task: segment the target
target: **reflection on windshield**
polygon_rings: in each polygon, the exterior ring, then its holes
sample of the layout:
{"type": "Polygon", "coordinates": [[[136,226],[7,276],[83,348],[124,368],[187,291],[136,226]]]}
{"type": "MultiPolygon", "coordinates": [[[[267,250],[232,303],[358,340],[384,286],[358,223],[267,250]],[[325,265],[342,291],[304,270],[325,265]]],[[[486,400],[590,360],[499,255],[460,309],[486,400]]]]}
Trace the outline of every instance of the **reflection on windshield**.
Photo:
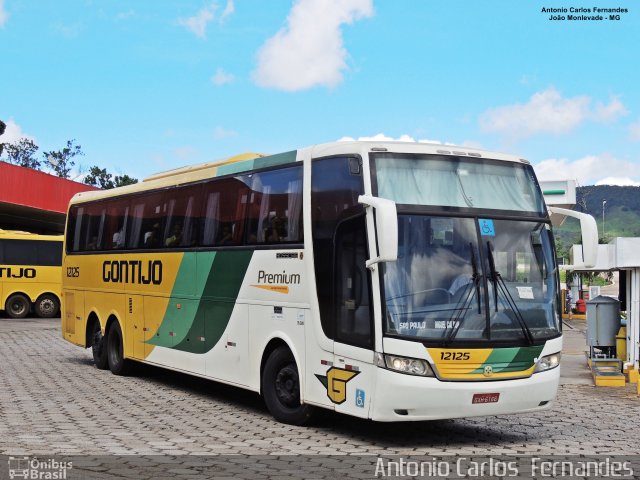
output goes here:
{"type": "Polygon", "coordinates": [[[545,224],[531,222],[409,215],[399,215],[399,253],[397,261],[385,264],[384,281],[386,308],[386,333],[446,343],[462,341],[483,341],[496,340],[529,342],[558,335],[557,290],[554,259],[550,231],[545,224]],[[481,221],[490,222],[490,228],[480,228],[481,221]],[[493,248],[489,256],[488,244],[493,248]],[[491,256],[493,265],[488,263],[491,256]]]}
{"type": "Polygon", "coordinates": [[[398,204],[424,205],[505,210],[515,210],[523,212],[536,212],[543,215],[547,212],[531,166],[515,162],[498,161],[487,159],[433,155],[415,155],[391,153],[378,153],[373,156],[373,161],[378,196],[394,200],[398,204]]]}

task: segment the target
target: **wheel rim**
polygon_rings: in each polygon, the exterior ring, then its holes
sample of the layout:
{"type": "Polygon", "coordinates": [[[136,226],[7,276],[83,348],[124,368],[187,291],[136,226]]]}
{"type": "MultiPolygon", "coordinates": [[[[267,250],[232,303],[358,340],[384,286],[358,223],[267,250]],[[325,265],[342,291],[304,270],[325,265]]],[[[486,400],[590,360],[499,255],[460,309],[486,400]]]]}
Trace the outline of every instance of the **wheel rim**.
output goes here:
{"type": "Polygon", "coordinates": [[[15,315],[22,315],[25,311],[26,307],[24,303],[24,302],[19,299],[15,299],[17,300],[12,301],[10,307],[11,308],[11,312],[15,315]]]}
{"type": "Polygon", "coordinates": [[[55,303],[52,299],[48,298],[44,298],[46,299],[41,300],[39,304],[40,310],[43,314],[47,315],[55,313],[54,312],[56,307],[55,303]]]}
{"type": "Polygon", "coordinates": [[[299,395],[299,382],[297,370],[293,364],[289,364],[280,369],[276,375],[275,384],[275,390],[278,399],[282,405],[292,408],[300,406],[299,395]]]}

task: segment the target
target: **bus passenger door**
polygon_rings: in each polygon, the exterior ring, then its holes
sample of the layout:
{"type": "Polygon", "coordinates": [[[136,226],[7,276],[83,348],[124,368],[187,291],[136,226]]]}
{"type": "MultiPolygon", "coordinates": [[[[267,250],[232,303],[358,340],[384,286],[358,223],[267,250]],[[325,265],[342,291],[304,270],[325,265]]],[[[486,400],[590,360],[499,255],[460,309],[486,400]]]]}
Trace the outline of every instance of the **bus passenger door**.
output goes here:
{"type": "Polygon", "coordinates": [[[322,332],[333,342],[330,348],[324,340],[321,345],[313,335],[307,335],[307,375],[306,396],[317,403],[332,407],[336,410],[367,418],[376,370],[373,366],[373,335],[370,293],[370,275],[365,266],[367,255],[364,208],[358,201],[358,196],[364,193],[362,162],[358,156],[316,158],[312,163],[311,186],[311,211],[315,278],[322,332]]]}
{"type": "Polygon", "coordinates": [[[334,286],[335,290],[335,331],[332,393],[336,411],[367,418],[375,380],[376,369],[374,365],[373,316],[372,310],[370,273],[365,264],[368,257],[365,224],[365,216],[361,214],[341,222],[336,229],[335,246],[334,286]]]}

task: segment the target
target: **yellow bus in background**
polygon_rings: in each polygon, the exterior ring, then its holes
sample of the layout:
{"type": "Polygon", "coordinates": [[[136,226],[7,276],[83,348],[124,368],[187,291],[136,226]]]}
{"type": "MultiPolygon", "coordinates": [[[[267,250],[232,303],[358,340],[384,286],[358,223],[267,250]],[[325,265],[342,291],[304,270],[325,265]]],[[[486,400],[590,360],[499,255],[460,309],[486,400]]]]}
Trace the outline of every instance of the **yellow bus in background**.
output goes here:
{"type": "Polygon", "coordinates": [[[38,316],[44,318],[50,318],[58,315],[60,306],[62,252],[63,236],[41,235],[18,231],[0,230],[0,309],[4,309],[7,315],[13,318],[23,318],[33,311],[38,316]]]}

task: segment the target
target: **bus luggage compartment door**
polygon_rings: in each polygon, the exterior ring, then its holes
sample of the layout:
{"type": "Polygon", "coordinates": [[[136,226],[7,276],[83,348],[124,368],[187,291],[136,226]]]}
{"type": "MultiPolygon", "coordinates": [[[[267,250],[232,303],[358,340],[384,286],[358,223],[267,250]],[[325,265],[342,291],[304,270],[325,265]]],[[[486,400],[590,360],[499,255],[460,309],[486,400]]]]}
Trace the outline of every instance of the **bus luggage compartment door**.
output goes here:
{"type": "Polygon", "coordinates": [[[143,295],[128,295],[126,309],[126,331],[127,345],[125,346],[127,355],[140,360],[144,359],[145,355],[145,340],[144,305],[143,295]]]}

